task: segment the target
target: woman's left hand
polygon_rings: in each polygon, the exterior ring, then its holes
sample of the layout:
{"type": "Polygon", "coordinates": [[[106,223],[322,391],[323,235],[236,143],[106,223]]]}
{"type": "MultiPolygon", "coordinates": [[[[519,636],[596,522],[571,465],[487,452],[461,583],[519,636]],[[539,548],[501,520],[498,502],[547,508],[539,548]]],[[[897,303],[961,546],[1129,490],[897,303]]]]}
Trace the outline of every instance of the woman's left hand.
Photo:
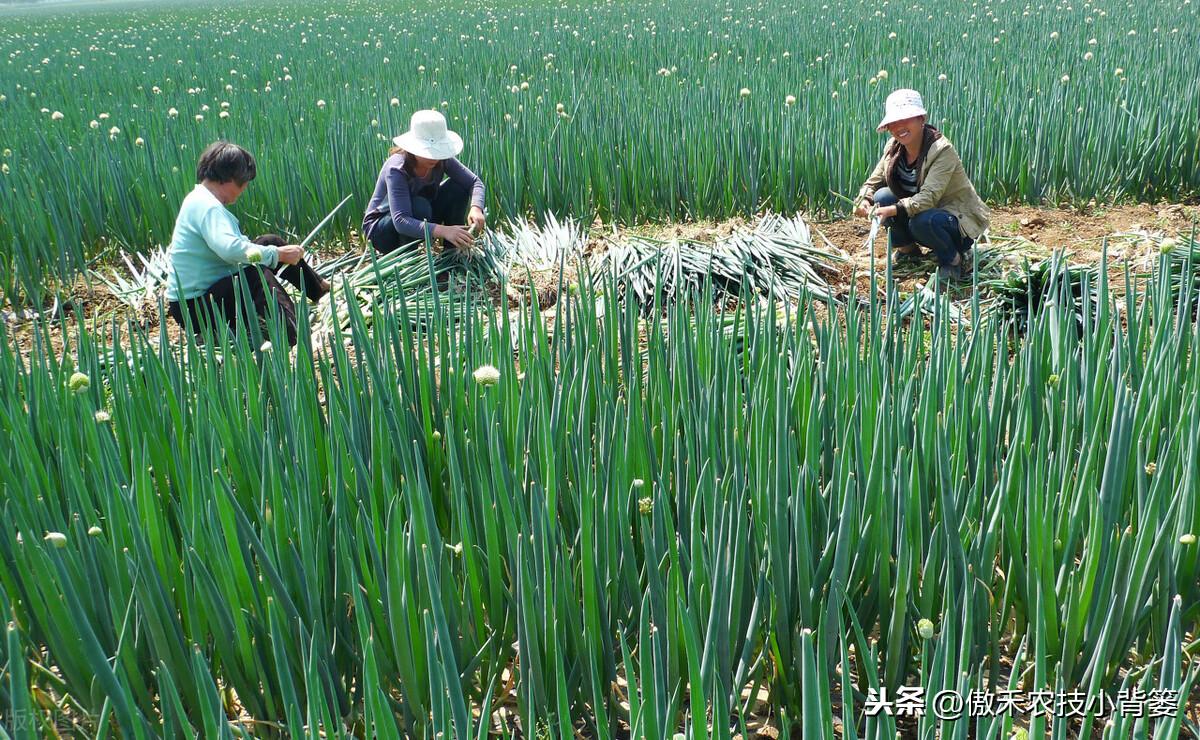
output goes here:
{"type": "Polygon", "coordinates": [[[468,228],[473,233],[482,233],[485,226],[485,219],[483,211],[478,206],[473,206],[470,210],[468,217],[468,228]]]}
{"type": "Polygon", "coordinates": [[[882,206],[875,208],[873,215],[880,219],[895,217],[898,212],[897,205],[890,205],[888,206],[882,206]]]}

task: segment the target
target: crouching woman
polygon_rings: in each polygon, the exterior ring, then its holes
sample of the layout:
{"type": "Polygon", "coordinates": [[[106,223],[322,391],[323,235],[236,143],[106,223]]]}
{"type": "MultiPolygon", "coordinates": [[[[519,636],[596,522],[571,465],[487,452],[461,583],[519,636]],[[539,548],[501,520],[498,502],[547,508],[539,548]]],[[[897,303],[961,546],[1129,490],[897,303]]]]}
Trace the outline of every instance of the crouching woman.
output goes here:
{"type": "Polygon", "coordinates": [[[856,214],[865,218],[873,207],[883,226],[888,227],[893,265],[920,260],[922,245],[933,250],[939,263],[938,276],[944,280],[961,278],[966,257],[974,242],[988,227],[990,213],[974,188],[955,149],[940,131],[926,122],[927,116],[921,96],[914,90],[900,89],[887,96],[885,114],[876,132],[888,131],[892,137],[874,170],[859,191],[856,214]]]}
{"type": "Polygon", "coordinates": [[[412,241],[440,239],[456,248],[468,248],[473,240],[472,232],[481,231],[485,224],[484,208],[485,190],[481,179],[455,158],[463,149],[462,137],[448,129],[444,116],[435,110],[422,110],[412,114],[409,131],[393,139],[394,145],[380,171],[362,222],[363,232],[378,254],[387,254],[412,241]]]}
{"type": "Polygon", "coordinates": [[[195,188],[182,200],[169,249],[170,267],[166,294],[168,315],[186,330],[190,328],[202,340],[204,328],[225,325],[236,333],[242,329],[242,323],[253,316],[261,326],[274,313],[281,320],[290,346],[297,342],[296,308],[280,281],[280,277],[302,290],[307,298],[317,302],[330,288],[303,259],[303,249],[275,235],[264,235],[252,241],[244,236],[228,207],[234,204],[257,174],[254,157],[246,150],[230,142],[218,141],[204,151],[198,161],[195,188]]]}

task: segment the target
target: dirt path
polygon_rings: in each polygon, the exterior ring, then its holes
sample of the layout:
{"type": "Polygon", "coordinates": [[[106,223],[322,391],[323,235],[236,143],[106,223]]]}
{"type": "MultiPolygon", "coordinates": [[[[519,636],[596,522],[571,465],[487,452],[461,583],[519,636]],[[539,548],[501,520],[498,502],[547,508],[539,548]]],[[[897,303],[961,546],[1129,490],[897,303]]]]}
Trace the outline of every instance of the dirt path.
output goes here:
{"type": "MultiPolygon", "coordinates": [[[[1139,204],[1126,206],[1097,207],[1084,211],[1024,206],[993,207],[989,235],[998,241],[1025,242],[1031,258],[1044,256],[1059,248],[1064,249],[1074,262],[1097,263],[1106,237],[1143,232],[1186,236],[1200,217],[1200,205],[1168,204],[1139,204]]],[[[850,254],[858,262],[869,264],[870,257],[862,247],[869,233],[869,223],[864,219],[843,219],[831,221],[809,221],[811,225],[836,246],[850,254]]],[[[659,238],[680,238],[709,240],[752,225],[746,218],[719,222],[703,222],[634,228],[629,231],[659,238]]],[[[1109,239],[1109,261],[1118,261],[1130,256],[1130,245],[1137,241],[1132,239],[1109,239]]],[[[886,237],[881,233],[876,245],[876,258],[886,257],[886,237]]]]}

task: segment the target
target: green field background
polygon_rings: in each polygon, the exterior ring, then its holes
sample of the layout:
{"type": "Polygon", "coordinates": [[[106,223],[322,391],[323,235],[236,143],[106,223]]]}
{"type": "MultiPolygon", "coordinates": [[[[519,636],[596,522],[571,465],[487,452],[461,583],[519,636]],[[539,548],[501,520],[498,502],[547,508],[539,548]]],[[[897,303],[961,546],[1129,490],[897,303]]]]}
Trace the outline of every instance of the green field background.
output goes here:
{"type": "Polygon", "coordinates": [[[70,274],[120,248],[137,250],[168,241],[178,203],[192,184],[196,155],[210,141],[226,137],[256,154],[261,174],[238,209],[245,231],[305,231],[345,194],[355,195],[333,233],[342,236],[354,230],[392,136],[404,130],[413,109],[439,107],[467,142],[461,159],[485,178],[492,217],[556,214],[625,222],[724,217],[763,210],[844,210],[834,193],[851,194],[866,175],[885,141],[875,130],[887,92],[906,85],[923,91],[932,118],[956,143],[981,194],[991,202],[1187,198],[1200,184],[1200,96],[1196,72],[1197,9],[1191,2],[1037,4],[1012,2],[931,4],[689,2],[384,4],[343,0],[335,3],[119,4],[4,12],[0,19],[0,146],[2,157],[0,225],[0,289],[10,292],[70,274]]]}

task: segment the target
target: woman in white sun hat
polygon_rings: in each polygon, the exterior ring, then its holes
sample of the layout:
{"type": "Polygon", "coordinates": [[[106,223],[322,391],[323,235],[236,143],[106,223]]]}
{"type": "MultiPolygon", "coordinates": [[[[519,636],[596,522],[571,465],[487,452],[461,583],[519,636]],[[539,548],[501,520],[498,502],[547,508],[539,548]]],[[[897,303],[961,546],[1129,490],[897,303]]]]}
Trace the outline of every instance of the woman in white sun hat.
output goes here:
{"type": "Polygon", "coordinates": [[[413,241],[438,238],[455,247],[468,247],[473,239],[473,232],[481,231],[485,225],[484,208],[484,185],[478,177],[455,158],[463,148],[462,137],[448,129],[444,116],[436,110],[421,110],[412,114],[409,131],[393,139],[394,145],[377,178],[374,191],[363,218],[362,230],[377,252],[385,254],[413,241]]]}
{"type": "Polygon", "coordinates": [[[938,276],[943,280],[960,279],[967,255],[974,242],[988,228],[990,212],[976,192],[955,149],[939,130],[926,122],[927,116],[920,93],[910,89],[899,89],[889,95],[885,104],[885,114],[876,132],[888,131],[892,138],[870,176],[859,190],[856,215],[867,216],[873,210],[889,230],[889,243],[893,264],[915,261],[921,258],[921,245],[932,249],[939,262],[938,276]]]}

